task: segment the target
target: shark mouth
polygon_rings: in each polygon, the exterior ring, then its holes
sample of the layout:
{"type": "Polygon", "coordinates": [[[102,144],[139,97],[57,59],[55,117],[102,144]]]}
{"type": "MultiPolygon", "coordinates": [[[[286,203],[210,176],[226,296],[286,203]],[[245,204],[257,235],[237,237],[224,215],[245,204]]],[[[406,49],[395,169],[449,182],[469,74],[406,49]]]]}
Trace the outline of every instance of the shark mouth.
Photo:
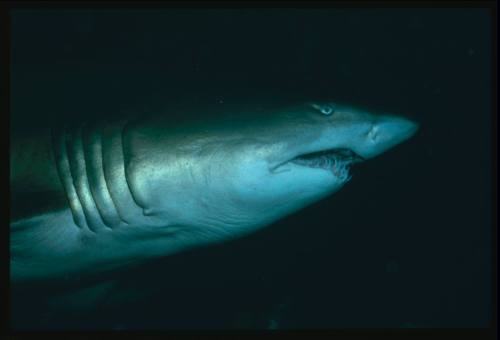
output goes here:
{"type": "Polygon", "coordinates": [[[348,181],[351,177],[349,173],[349,168],[352,164],[364,161],[364,158],[360,156],[350,149],[342,148],[337,148],[300,155],[290,160],[290,162],[298,165],[316,168],[320,168],[331,171],[338,178],[343,181],[348,181]]]}

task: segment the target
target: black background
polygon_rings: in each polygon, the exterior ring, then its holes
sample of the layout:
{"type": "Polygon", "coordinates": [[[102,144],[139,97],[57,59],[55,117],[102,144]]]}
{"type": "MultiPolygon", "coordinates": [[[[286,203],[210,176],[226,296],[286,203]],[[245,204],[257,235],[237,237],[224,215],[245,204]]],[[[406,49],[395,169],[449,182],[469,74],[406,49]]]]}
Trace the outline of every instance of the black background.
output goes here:
{"type": "Polygon", "coordinates": [[[382,156],[359,166],[352,181],[336,194],[244,239],[155,261],[140,267],[115,274],[121,281],[85,314],[58,313],[58,300],[40,290],[19,292],[13,287],[13,325],[20,328],[47,327],[128,329],[133,328],[232,328],[485,327],[490,324],[491,298],[491,57],[491,26],[489,11],[481,9],[366,8],[360,9],[230,9],[14,10],[11,17],[11,128],[17,129],[81,115],[118,114],[124,110],[154,110],[158,102],[214,103],[222,105],[266,98],[331,98],[411,116],[422,125],[416,137],[382,156]]]}

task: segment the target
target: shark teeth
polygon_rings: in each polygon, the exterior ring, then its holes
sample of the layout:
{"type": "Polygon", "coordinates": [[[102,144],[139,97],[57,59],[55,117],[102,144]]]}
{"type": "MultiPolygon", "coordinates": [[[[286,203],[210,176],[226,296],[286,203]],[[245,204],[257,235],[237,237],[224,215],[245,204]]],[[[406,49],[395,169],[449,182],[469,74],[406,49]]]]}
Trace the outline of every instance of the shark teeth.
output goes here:
{"type": "Polygon", "coordinates": [[[340,149],[336,150],[332,150],[300,156],[291,160],[291,162],[300,165],[315,168],[320,168],[331,171],[339,180],[347,182],[351,179],[349,172],[351,164],[362,161],[362,157],[361,157],[350,150],[340,149]]]}

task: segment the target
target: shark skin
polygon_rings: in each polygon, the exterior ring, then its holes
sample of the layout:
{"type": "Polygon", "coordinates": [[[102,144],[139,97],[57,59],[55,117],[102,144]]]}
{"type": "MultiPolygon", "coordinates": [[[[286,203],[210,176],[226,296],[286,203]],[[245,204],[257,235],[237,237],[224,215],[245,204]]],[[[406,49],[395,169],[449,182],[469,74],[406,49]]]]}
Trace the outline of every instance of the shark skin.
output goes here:
{"type": "Polygon", "coordinates": [[[353,164],[373,158],[412,137],[418,129],[418,124],[403,117],[387,114],[375,114],[363,109],[333,102],[307,102],[296,105],[277,106],[270,109],[223,111],[190,120],[181,108],[173,114],[159,114],[112,122],[106,121],[68,124],[11,136],[10,171],[11,200],[10,243],[10,273],[12,282],[35,282],[107,272],[197,247],[229,241],[256,231],[341,189],[350,179],[349,169],[353,164]]]}

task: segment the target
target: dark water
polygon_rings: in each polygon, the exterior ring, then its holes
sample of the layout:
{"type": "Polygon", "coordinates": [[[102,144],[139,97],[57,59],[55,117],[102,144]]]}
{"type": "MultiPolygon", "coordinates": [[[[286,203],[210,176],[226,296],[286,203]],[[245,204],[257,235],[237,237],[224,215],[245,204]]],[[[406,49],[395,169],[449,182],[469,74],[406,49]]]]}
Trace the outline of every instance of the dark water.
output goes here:
{"type": "Polygon", "coordinates": [[[12,325],[16,328],[99,328],[111,329],[220,328],[379,328],[488,327],[491,315],[491,105],[491,23],[488,11],[481,9],[283,9],[250,9],[228,10],[16,10],[11,15],[11,129],[24,124],[35,126],[65,117],[116,115],[128,110],[151,112],[164,103],[236,105],[244,101],[330,98],[411,116],[421,124],[421,130],[414,138],[377,159],[359,166],[352,181],[336,194],[244,239],[155,261],[110,276],[119,283],[101,287],[103,298],[93,299],[100,291],[84,292],[69,301],[52,296],[59,287],[12,287],[12,325]]]}

